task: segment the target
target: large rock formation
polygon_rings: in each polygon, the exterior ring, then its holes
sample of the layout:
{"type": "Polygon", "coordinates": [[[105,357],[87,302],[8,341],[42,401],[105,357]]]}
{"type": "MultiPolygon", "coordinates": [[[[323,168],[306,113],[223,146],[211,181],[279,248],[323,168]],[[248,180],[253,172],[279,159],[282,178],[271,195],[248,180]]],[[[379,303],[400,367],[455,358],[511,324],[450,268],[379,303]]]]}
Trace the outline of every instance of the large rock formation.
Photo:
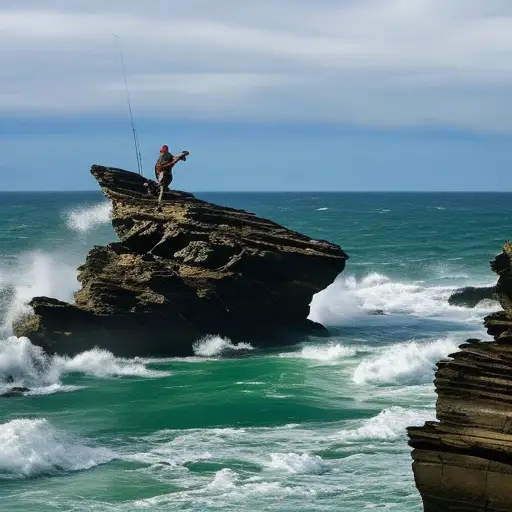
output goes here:
{"type": "Polygon", "coordinates": [[[120,241],[104,246],[94,246],[79,270],[78,280],[82,285],[72,305],[45,297],[34,298],[31,303],[34,313],[18,320],[14,326],[15,335],[26,336],[50,352],[73,354],[95,346],[107,348],[120,355],[187,355],[192,353],[192,343],[203,335],[218,334],[263,345],[284,343],[297,334],[325,333],[325,328],[307,319],[311,297],[330,284],[344,268],[347,256],[340,247],[323,240],[315,240],[250,213],[201,201],[188,193],[167,191],[160,209],[150,192],[154,184],[136,173],[93,165],[91,172],[113,204],[112,223],[120,241]]]}
{"type": "Polygon", "coordinates": [[[437,422],[428,422],[422,427],[408,429],[413,460],[413,468],[417,486],[422,496],[425,512],[471,511],[512,512],[512,244],[508,243],[501,254],[490,265],[499,276],[495,293],[503,308],[501,312],[486,317],[484,323],[494,340],[490,342],[470,340],[460,347],[461,351],[450,356],[451,360],[439,362],[435,382],[437,395],[437,422]]]}

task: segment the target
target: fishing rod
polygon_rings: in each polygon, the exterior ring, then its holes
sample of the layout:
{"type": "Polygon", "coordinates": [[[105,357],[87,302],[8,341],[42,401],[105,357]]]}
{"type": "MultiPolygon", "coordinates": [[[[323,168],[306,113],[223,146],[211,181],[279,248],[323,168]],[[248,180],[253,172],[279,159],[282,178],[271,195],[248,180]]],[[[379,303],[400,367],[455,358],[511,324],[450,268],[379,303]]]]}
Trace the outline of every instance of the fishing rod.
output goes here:
{"type": "Polygon", "coordinates": [[[112,35],[116,38],[118,45],[119,52],[121,63],[125,84],[126,93],[128,106],[131,122],[131,124],[134,142],[137,162],[138,171],[139,175],[143,175],[142,165],[142,161],[138,137],[134,121],[127,78],[126,71],[120,38],[118,35],[113,33],[112,35]]]}

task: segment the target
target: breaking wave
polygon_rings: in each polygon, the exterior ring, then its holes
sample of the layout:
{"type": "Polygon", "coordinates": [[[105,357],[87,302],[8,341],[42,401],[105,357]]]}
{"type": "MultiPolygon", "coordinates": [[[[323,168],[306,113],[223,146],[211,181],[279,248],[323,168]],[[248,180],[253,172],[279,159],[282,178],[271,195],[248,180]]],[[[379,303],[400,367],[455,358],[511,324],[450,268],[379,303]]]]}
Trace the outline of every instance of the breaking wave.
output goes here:
{"type": "Polygon", "coordinates": [[[338,433],[341,440],[351,442],[373,440],[393,441],[406,436],[406,428],[410,426],[418,426],[435,419],[435,412],[432,410],[422,410],[408,409],[396,406],[382,410],[377,416],[365,421],[361,427],[342,431],[338,433]]]}
{"type": "Polygon", "coordinates": [[[0,268],[0,305],[2,321],[0,325],[0,337],[5,337],[11,334],[12,322],[19,316],[31,311],[31,309],[27,304],[35,296],[50,296],[60,300],[69,301],[78,287],[76,266],[66,256],[57,254],[50,255],[42,252],[33,252],[21,255],[15,267],[0,268]]]}
{"type": "Polygon", "coordinates": [[[456,352],[461,342],[449,338],[428,342],[413,341],[406,343],[395,344],[376,355],[363,360],[354,371],[353,379],[356,384],[370,384],[391,385],[397,384],[408,385],[430,383],[433,378],[436,363],[441,359],[445,358],[451,353],[456,352]]]}
{"type": "Polygon", "coordinates": [[[300,455],[296,453],[272,453],[271,456],[270,468],[279,470],[283,470],[289,473],[296,474],[321,474],[327,471],[327,466],[320,456],[304,453],[300,455]]]}
{"type": "Polygon", "coordinates": [[[325,362],[334,361],[352,357],[356,355],[358,350],[354,347],[349,347],[338,343],[324,346],[309,346],[305,347],[301,350],[300,355],[303,359],[325,362]]]}
{"type": "Polygon", "coordinates": [[[109,223],[111,219],[112,209],[112,205],[110,201],[70,211],[67,215],[67,225],[69,229],[82,233],[88,232],[100,225],[109,223]]]}
{"type": "MultiPolygon", "coordinates": [[[[310,319],[325,325],[341,325],[356,317],[364,315],[366,322],[371,322],[368,313],[379,310],[388,315],[406,315],[418,317],[440,317],[468,322],[480,323],[482,313],[494,311],[496,304],[491,302],[480,306],[478,311],[456,306],[448,305],[448,298],[457,288],[453,286],[426,286],[420,283],[410,283],[396,282],[384,275],[373,273],[359,280],[351,276],[338,278],[328,287],[314,296],[310,308],[310,319]]],[[[380,321],[385,321],[386,317],[378,317],[380,321]]]]}
{"type": "Polygon", "coordinates": [[[224,468],[217,472],[213,480],[207,487],[208,489],[217,490],[223,490],[234,489],[238,480],[238,476],[236,472],[229,468],[224,468]]]}
{"type": "Polygon", "coordinates": [[[148,369],[145,364],[129,359],[116,357],[110,352],[106,350],[96,348],[91,350],[84,352],[72,358],[56,356],[53,359],[53,365],[57,367],[62,374],[75,372],[88,374],[99,378],[125,376],[133,377],[158,378],[169,376],[171,372],[148,369]]]}
{"type": "Polygon", "coordinates": [[[74,390],[79,388],[72,386],[62,386],[61,377],[71,373],[81,373],[99,378],[118,377],[129,377],[160,378],[170,375],[170,372],[160,371],[149,369],[145,364],[128,359],[118,358],[108,351],[97,349],[84,352],[72,358],[57,356],[49,356],[39,347],[32,344],[28,338],[10,337],[0,342],[0,392],[8,390],[14,386],[29,388],[31,395],[46,394],[74,390]]]}
{"type": "Polygon", "coordinates": [[[0,479],[24,478],[66,472],[85,470],[109,462],[115,458],[113,452],[104,448],[91,446],[84,440],[57,430],[45,419],[16,419],[0,425],[0,479]]]}
{"type": "Polygon", "coordinates": [[[205,357],[214,357],[224,355],[232,354],[237,352],[250,351],[254,350],[254,348],[251,344],[242,342],[234,345],[228,338],[221,337],[219,336],[209,335],[195,342],[193,346],[193,350],[196,356],[205,357]]]}
{"type": "Polygon", "coordinates": [[[11,337],[6,340],[0,341],[0,383],[0,391],[6,391],[14,386],[32,389],[44,389],[51,386],[58,392],[60,372],[53,366],[51,358],[47,357],[41,348],[33,345],[28,338],[19,338],[11,337]]]}

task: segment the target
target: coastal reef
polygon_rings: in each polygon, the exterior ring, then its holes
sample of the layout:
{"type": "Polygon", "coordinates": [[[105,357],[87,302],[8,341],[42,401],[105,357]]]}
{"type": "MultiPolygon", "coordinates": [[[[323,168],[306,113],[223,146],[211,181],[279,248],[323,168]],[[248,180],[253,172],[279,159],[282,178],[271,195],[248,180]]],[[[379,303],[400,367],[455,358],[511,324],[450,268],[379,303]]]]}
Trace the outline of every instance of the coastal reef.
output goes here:
{"type": "Polygon", "coordinates": [[[82,286],[70,304],[46,297],[35,297],[30,303],[33,312],[16,320],[12,329],[17,336],[26,336],[49,352],[72,355],[97,346],[122,356],[185,356],[193,353],[193,343],[205,335],[219,335],[261,346],[269,346],[297,342],[297,336],[313,334],[326,335],[324,327],[307,319],[312,296],[330,284],[343,270],[348,256],[339,246],[323,240],[316,240],[251,213],[199,200],[191,194],[177,191],[167,191],[159,207],[155,197],[156,184],[136,173],[95,165],[90,169],[105,195],[112,201],[112,224],[119,240],[104,246],[94,246],[79,269],[78,280],[82,286]]]}
{"type": "Polygon", "coordinates": [[[412,447],[413,467],[416,484],[422,496],[425,512],[455,511],[460,512],[512,512],[512,243],[506,243],[503,251],[491,263],[491,268],[500,277],[493,294],[504,310],[486,317],[484,321],[488,334],[494,337],[493,341],[468,340],[457,353],[450,355],[450,359],[438,362],[435,383],[438,398],[436,406],[437,422],[428,422],[422,427],[412,427],[408,429],[409,443],[412,447]]]}

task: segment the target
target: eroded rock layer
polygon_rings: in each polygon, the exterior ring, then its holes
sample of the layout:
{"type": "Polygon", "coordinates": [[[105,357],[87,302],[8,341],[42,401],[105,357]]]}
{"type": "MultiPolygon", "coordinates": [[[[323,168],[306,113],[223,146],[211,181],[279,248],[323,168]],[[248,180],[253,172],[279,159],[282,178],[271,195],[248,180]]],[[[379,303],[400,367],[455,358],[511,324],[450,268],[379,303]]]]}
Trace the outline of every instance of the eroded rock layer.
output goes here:
{"type": "Polygon", "coordinates": [[[82,286],[76,294],[74,303],[70,304],[43,297],[34,298],[31,303],[34,313],[17,321],[14,326],[15,335],[27,336],[50,352],[76,353],[96,345],[110,349],[121,355],[187,355],[192,353],[192,342],[207,334],[219,334],[237,340],[253,341],[260,345],[279,344],[298,334],[325,333],[325,328],[307,319],[311,297],[330,284],[344,268],[347,256],[340,247],[326,241],[313,239],[250,213],[202,201],[187,193],[168,191],[160,208],[151,192],[154,184],[135,173],[93,165],[91,172],[112,204],[112,224],[120,241],[104,246],[95,246],[80,269],[78,279],[82,286]]]}
{"type": "Polygon", "coordinates": [[[435,380],[436,391],[438,395],[436,409],[438,422],[428,422],[422,427],[412,427],[408,429],[413,460],[413,467],[416,483],[423,499],[425,512],[465,511],[512,512],[512,245],[507,242],[502,253],[490,264],[499,277],[495,295],[504,311],[486,317],[484,323],[494,341],[469,340],[448,360],[439,362],[435,380]]]}

